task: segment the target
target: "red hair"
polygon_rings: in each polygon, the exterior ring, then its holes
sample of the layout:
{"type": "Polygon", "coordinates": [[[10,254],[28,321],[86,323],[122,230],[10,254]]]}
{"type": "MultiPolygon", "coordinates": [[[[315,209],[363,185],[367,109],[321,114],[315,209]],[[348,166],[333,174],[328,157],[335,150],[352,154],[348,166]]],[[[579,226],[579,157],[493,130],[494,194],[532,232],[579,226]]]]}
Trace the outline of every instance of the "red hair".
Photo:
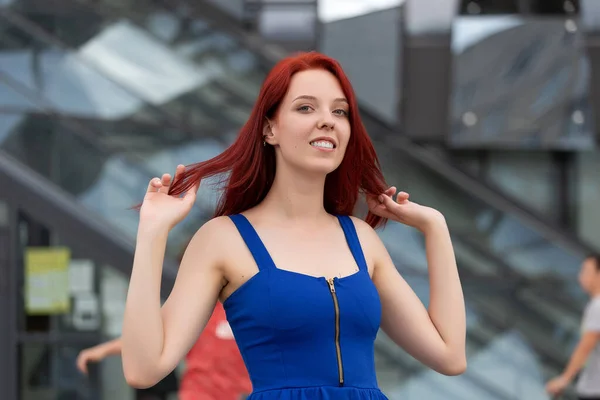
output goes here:
{"type": "MultiPolygon", "coordinates": [[[[379,197],[387,188],[374,147],[359,116],[355,95],[350,82],[337,61],[317,52],[309,52],[294,55],[281,60],[270,72],[263,83],[258,98],[246,123],[241,129],[237,138],[225,151],[212,159],[187,166],[183,176],[175,181],[170,188],[169,194],[176,195],[182,194],[204,178],[227,173],[228,175],[222,182],[224,187],[214,215],[215,217],[240,213],[257,205],[265,198],[272,185],[275,175],[275,152],[273,146],[263,146],[263,128],[265,120],[274,116],[289,87],[292,76],[297,72],[313,69],[323,69],[333,74],[338,80],[349,104],[350,139],[342,162],[338,168],[326,177],[324,197],[324,206],[327,212],[336,215],[352,215],[360,193],[379,197]]],[[[365,221],[374,228],[385,223],[385,219],[369,212],[365,221]]]]}

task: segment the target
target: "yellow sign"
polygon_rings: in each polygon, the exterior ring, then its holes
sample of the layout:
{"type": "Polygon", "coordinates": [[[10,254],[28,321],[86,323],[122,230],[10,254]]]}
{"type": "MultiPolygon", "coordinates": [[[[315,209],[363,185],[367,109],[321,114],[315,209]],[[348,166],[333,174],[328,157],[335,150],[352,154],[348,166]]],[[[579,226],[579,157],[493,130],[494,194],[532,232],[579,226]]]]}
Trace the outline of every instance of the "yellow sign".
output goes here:
{"type": "Polygon", "coordinates": [[[64,247],[30,247],[25,249],[25,307],[28,315],[44,315],[69,313],[70,308],[69,281],[68,268],[71,256],[70,249],[64,247]]]}

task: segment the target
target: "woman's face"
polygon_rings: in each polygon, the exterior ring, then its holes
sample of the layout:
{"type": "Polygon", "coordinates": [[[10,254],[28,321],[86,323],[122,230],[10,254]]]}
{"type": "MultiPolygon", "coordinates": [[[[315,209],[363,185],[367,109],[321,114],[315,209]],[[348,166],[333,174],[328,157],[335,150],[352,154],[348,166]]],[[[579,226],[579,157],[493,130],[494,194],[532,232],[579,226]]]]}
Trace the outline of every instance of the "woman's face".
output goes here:
{"type": "Polygon", "coordinates": [[[282,162],[293,168],[313,173],[327,174],[335,170],[341,164],[350,138],[349,107],[346,97],[337,79],[330,72],[323,70],[307,70],[295,74],[291,79],[290,86],[272,121],[264,127],[265,140],[275,147],[278,165],[282,162]]]}

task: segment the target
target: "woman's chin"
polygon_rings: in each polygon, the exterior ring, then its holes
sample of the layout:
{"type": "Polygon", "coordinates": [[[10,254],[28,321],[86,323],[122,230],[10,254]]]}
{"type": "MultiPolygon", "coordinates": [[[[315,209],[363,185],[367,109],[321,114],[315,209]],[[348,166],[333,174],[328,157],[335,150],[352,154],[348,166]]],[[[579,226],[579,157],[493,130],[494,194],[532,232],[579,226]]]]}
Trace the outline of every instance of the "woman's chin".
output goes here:
{"type": "Polygon", "coordinates": [[[316,174],[325,176],[336,170],[339,167],[339,163],[334,163],[328,162],[330,163],[319,162],[321,163],[314,163],[313,165],[307,166],[306,170],[312,174],[316,174]]]}

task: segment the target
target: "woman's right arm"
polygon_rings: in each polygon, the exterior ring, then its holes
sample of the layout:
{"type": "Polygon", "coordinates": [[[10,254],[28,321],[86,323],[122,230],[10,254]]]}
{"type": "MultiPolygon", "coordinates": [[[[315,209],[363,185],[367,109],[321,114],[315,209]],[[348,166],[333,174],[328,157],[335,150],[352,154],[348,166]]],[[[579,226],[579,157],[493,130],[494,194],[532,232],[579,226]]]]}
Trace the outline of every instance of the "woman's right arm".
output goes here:
{"type": "MultiPolygon", "coordinates": [[[[165,303],[161,309],[160,289],[163,263],[169,230],[190,211],[173,212],[173,207],[178,207],[176,202],[161,195],[159,190],[158,194],[147,195],[142,206],[133,266],[126,303],[122,336],[122,358],[125,377],[129,385],[138,388],[147,388],[156,384],[175,368],[196,341],[211,315],[223,283],[221,249],[224,241],[220,240],[225,222],[223,218],[214,219],[205,224],[193,237],[184,254],[173,289],[165,303]],[[161,208],[171,207],[167,217],[152,217],[161,208]]],[[[163,176],[163,184],[171,180],[163,176]]]]}

